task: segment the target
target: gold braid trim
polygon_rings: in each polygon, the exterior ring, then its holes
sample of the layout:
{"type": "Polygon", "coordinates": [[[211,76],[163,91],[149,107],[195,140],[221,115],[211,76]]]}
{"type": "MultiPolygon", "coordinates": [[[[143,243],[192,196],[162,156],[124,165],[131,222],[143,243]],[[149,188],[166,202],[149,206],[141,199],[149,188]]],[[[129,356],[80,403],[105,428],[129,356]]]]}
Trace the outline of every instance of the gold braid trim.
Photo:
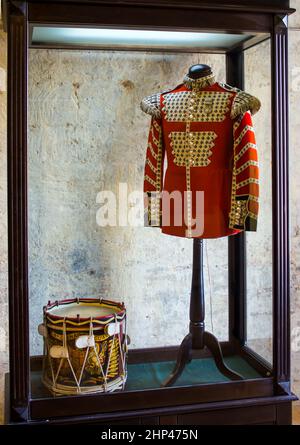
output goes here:
{"type": "Polygon", "coordinates": [[[202,89],[215,83],[215,78],[214,74],[209,74],[209,75],[195,79],[190,77],[187,75],[184,76],[183,83],[186,87],[192,90],[197,90],[202,89]]]}
{"type": "Polygon", "coordinates": [[[259,180],[255,178],[249,178],[245,180],[240,182],[236,185],[236,189],[238,189],[244,187],[244,186],[252,183],[257,184],[259,184],[259,180]]]}
{"type": "Polygon", "coordinates": [[[157,153],[155,153],[154,149],[150,141],[148,144],[148,146],[150,150],[151,154],[156,161],[157,159],[157,153]]]}
{"type": "Polygon", "coordinates": [[[247,131],[251,131],[254,132],[254,128],[252,126],[248,125],[246,125],[243,129],[239,136],[238,137],[235,141],[234,146],[236,146],[240,143],[247,132],[247,131]]]}
{"type": "MultiPolygon", "coordinates": [[[[162,153],[162,130],[160,126],[159,125],[157,130],[159,134],[159,138],[157,141],[157,160],[156,179],[156,190],[159,191],[161,190],[161,173],[162,153]]],[[[154,122],[154,126],[155,124],[157,122],[154,122]]]]}
{"type": "Polygon", "coordinates": [[[232,176],[232,180],[231,199],[231,206],[229,216],[229,228],[233,229],[235,224],[236,204],[236,198],[235,200],[236,194],[236,162],[234,161],[232,176]]]}
{"type": "Polygon", "coordinates": [[[252,218],[257,220],[258,219],[257,215],[252,212],[249,211],[248,214],[248,216],[252,218]]]}
{"type": "Polygon", "coordinates": [[[246,151],[250,148],[256,149],[257,148],[256,144],[250,143],[250,142],[246,144],[245,145],[239,152],[235,157],[235,161],[237,161],[243,156],[246,151]]]}
{"type": "Polygon", "coordinates": [[[160,192],[152,191],[153,192],[148,192],[148,210],[146,210],[147,216],[147,225],[149,225],[152,227],[159,227],[160,225],[161,214],[160,205],[160,192]]]}
{"type": "Polygon", "coordinates": [[[161,142],[157,139],[156,138],[154,135],[154,129],[152,126],[151,131],[153,141],[157,147],[158,145],[159,147],[159,142],[161,142]]]}
{"type": "Polygon", "coordinates": [[[158,130],[159,134],[161,130],[159,123],[158,125],[157,121],[154,120],[153,123],[153,125],[157,132],[158,130]]]}
{"type": "Polygon", "coordinates": [[[234,205],[230,214],[230,228],[235,228],[235,226],[243,226],[247,217],[249,213],[248,208],[248,199],[246,200],[236,200],[234,201],[234,205]]]}
{"type": "Polygon", "coordinates": [[[156,184],[155,180],[154,180],[147,175],[145,175],[145,180],[149,182],[149,183],[155,187],[156,187],[156,184]]]}
{"type": "Polygon", "coordinates": [[[249,194],[251,195],[248,195],[250,200],[251,200],[258,203],[259,202],[259,198],[257,196],[253,195],[249,194]]]}
{"type": "Polygon", "coordinates": [[[257,166],[258,168],[258,162],[253,160],[250,160],[248,161],[238,168],[237,167],[236,173],[237,175],[243,171],[250,166],[257,166]]]}
{"type": "Polygon", "coordinates": [[[156,174],[157,172],[157,170],[152,163],[148,157],[146,160],[146,161],[150,168],[153,172],[154,173],[156,174]]]}

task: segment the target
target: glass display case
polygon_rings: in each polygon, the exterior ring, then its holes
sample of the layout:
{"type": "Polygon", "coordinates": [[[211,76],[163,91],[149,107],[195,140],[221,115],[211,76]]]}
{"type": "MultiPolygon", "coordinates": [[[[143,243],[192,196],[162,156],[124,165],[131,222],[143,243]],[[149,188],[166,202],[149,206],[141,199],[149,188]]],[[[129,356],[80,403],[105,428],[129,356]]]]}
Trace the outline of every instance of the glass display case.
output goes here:
{"type": "MultiPolygon", "coordinates": [[[[95,1],[87,3],[77,0],[49,2],[8,0],[4,4],[5,23],[8,34],[8,129],[10,362],[8,422],[63,423],[221,424],[226,423],[287,424],[291,422],[291,403],[295,398],[290,389],[289,308],[288,163],[287,16],[294,11],[286,0],[242,2],[168,1],[95,1]],[[140,110],[140,102],[147,95],[171,89],[181,83],[190,66],[201,63],[211,66],[216,79],[253,94],[261,100],[261,110],[253,118],[257,141],[261,180],[260,210],[257,231],[202,241],[164,235],[158,228],[145,227],[135,191],[143,191],[143,175],[150,118],[140,110]],[[63,353],[58,345],[72,337],[65,334],[66,317],[57,317],[60,300],[66,305],[82,303],[84,299],[107,306],[99,323],[114,340],[109,364],[122,363],[117,387],[99,392],[82,391],[75,375],[76,391],[58,394],[45,384],[46,340],[50,329],[54,329],[53,357],[60,360],[63,353]],[[183,340],[189,331],[190,351],[177,378],[166,384],[185,348],[183,340]],[[103,221],[103,204],[113,196],[116,210],[103,221]],[[119,305],[111,319],[106,318],[115,303],[119,305]],[[212,334],[215,340],[206,344],[203,339],[212,334]],[[193,336],[199,327],[201,332],[197,342],[193,336]],[[129,216],[124,220],[124,205],[129,216]],[[46,305],[52,314],[42,311],[46,305]]],[[[90,343],[89,334],[96,325],[91,316],[82,327],[82,359],[84,369],[91,358],[85,348],[104,348],[90,343]]],[[[62,364],[49,370],[49,375],[60,377],[62,364]]],[[[102,367],[100,353],[95,363],[88,365],[102,367]]]]}

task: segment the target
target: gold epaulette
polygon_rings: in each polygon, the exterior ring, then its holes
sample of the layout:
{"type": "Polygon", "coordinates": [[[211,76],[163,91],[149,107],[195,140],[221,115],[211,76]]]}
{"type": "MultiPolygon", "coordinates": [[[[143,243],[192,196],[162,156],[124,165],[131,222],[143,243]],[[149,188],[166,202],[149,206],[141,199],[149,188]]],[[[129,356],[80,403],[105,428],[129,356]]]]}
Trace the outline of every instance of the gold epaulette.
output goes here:
{"type": "Polygon", "coordinates": [[[252,115],[253,115],[260,110],[261,104],[260,100],[254,96],[251,95],[243,91],[239,91],[236,95],[233,101],[231,112],[231,118],[233,119],[237,117],[239,115],[243,114],[248,111],[250,111],[252,115]]]}
{"type": "Polygon", "coordinates": [[[245,112],[250,111],[252,115],[259,111],[261,104],[260,100],[254,96],[239,89],[224,83],[219,83],[224,89],[228,91],[235,92],[236,94],[232,104],[231,113],[231,118],[233,119],[240,115],[244,114],[245,112]]]}
{"type": "Polygon", "coordinates": [[[160,96],[163,94],[171,92],[181,86],[183,84],[180,84],[176,86],[176,87],[164,90],[164,91],[147,96],[143,99],[142,100],[140,104],[140,108],[146,113],[158,119],[161,118],[160,101],[160,96]]]}
{"type": "Polygon", "coordinates": [[[160,104],[160,97],[161,93],[156,93],[146,97],[141,101],[140,106],[142,110],[143,111],[148,114],[152,116],[152,117],[159,118],[161,117],[160,104]]]}

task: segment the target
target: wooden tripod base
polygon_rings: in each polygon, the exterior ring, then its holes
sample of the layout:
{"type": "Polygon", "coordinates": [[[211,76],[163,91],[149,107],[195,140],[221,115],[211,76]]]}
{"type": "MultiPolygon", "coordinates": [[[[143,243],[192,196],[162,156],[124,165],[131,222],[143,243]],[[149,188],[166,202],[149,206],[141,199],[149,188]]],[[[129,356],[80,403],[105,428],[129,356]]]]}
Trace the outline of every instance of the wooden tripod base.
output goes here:
{"type": "Polygon", "coordinates": [[[220,372],[231,380],[242,380],[243,377],[229,368],[224,361],[222,351],[219,342],[215,336],[209,332],[205,331],[205,308],[204,289],[203,266],[203,240],[195,237],[193,247],[193,268],[191,292],[190,307],[190,332],[186,335],[181,344],[178,355],[176,364],[173,371],[161,386],[171,386],[178,378],[184,369],[185,365],[192,360],[193,351],[204,349],[206,346],[211,353],[220,372]]]}
{"type": "MultiPolygon", "coordinates": [[[[167,379],[163,382],[161,386],[164,387],[171,386],[179,378],[183,371],[187,363],[188,363],[193,359],[192,355],[194,350],[192,346],[193,340],[192,334],[190,333],[186,335],[181,344],[178,355],[176,364],[172,372],[167,379]]],[[[215,363],[220,372],[227,377],[232,380],[242,380],[243,377],[229,368],[225,363],[223,357],[222,351],[218,340],[214,335],[210,333],[205,331],[203,334],[203,347],[207,347],[210,351],[215,361],[215,363]]]]}

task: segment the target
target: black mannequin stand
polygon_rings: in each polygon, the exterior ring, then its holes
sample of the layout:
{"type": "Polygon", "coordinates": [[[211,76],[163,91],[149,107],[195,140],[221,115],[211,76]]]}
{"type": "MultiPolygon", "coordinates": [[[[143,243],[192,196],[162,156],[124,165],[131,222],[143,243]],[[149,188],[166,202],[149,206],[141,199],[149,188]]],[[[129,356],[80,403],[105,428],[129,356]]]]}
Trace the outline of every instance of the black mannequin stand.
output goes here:
{"type": "Polygon", "coordinates": [[[211,353],[215,361],[217,367],[221,373],[232,380],[243,380],[242,376],[228,368],[224,361],[223,356],[219,342],[215,336],[209,332],[205,331],[205,311],[204,288],[203,259],[203,240],[197,237],[193,241],[193,268],[190,307],[190,323],[189,332],[182,341],[179,351],[176,364],[174,370],[161,386],[171,386],[179,377],[183,371],[186,364],[192,360],[193,351],[203,349],[207,347],[211,353]]]}

